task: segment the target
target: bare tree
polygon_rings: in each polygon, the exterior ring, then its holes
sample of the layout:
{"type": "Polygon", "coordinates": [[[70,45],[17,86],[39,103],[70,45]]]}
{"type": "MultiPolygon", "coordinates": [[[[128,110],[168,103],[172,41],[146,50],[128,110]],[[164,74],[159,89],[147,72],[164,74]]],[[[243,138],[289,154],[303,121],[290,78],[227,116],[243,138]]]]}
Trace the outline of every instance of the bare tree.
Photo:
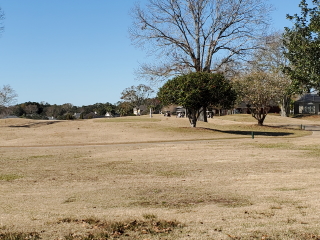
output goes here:
{"type": "Polygon", "coordinates": [[[46,108],[46,116],[49,117],[56,117],[54,118],[58,117],[58,116],[61,111],[60,112],[61,108],[59,106],[55,105],[52,105],[46,108]]]}
{"type": "Polygon", "coordinates": [[[16,101],[17,96],[18,96],[13,88],[9,85],[4,85],[2,89],[0,89],[0,106],[7,107],[14,104],[16,101]]]}
{"type": "Polygon", "coordinates": [[[137,71],[138,74],[146,77],[153,82],[158,82],[164,80],[173,75],[189,72],[213,72],[219,70],[225,64],[234,60],[235,57],[243,57],[253,49],[257,48],[256,42],[266,30],[268,25],[269,13],[271,8],[266,4],[266,0],[148,0],[148,3],[143,7],[137,4],[132,11],[134,21],[130,33],[133,43],[140,47],[145,47],[149,46],[150,54],[156,55],[158,61],[154,64],[142,64],[137,71]]]}
{"type": "Polygon", "coordinates": [[[258,125],[262,125],[269,111],[271,106],[276,104],[282,99],[283,93],[286,88],[286,79],[279,79],[278,75],[273,73],[260,71],[258,72],[253,72],[245,74],[234,79],[234,85],[237,89],[238,95],[239,100],[245,102],[247,106],[249,106],[250,111],[253,117],[258,121],[258,125]]]}
{"type": "Polygon", "coordinates": [[[122,91],[121,95],[121,99],[122,99],[125,101],[129,102],[135,107],[140,107],[140,105],[142,105],[146,103],[146,101],[154,92],[152,88],[146,85],[142,84],[141,84],[137,86],[132,86],[127,88],[122,91]]]}
{"type": "Polygon", "coordinates": [[[291,98],[295,93],[295,87],[294,83],[289,76],[284,73],[284,69],[289,66],[289,62],[285,55],[286,50],[283,43],[283,34],[280,32],[276,32],[265,37],[260,43],[262,47],[254,52],[252,56],[248,66],[247,71],[262,72],[260,71],[271,73],[282,85],[282,92],[281,97],[279,101],[281,109],[281,116],[285,117],[289,116],[290,112],[290,106],[291,98]]]}
{"type": "Polygon", "coordinates": [[[24,108],[24,109],[26,113],[27,114],[32,115],[37,113],[39,109],[37,105],[33,104],[28,104],[30,105],[26,105],[24,108]]]}

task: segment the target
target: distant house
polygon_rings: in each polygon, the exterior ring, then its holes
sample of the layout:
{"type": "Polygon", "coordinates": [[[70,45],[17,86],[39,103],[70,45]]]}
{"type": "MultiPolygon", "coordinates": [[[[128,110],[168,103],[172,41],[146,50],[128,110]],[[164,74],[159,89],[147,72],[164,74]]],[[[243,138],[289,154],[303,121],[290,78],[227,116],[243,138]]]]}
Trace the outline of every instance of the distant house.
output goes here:
{"type": "Polygon", "coordinates": [[[185,117],[187,113],[185,108],[182,106],[177,106],[175,110],[177,116],[180,117],[185,117]]]}
{"type": "Polygon", "coordinates": [[[19,118],[17,116],[13,115],[7,115],[1,118],[5,119],[14,118],[19,118]]]}
{"type": "Polygon", "coordinates": [[[320,96],[316,94],[303,94],[299,99],[294,102],[294,114],[319,114],[320,96]]]}
{"type": "MultiPolygon", "coordinates": [[[[249,114],[251,113],[250,106],[250,105],[245,102],[241,102],[240,104],[236,105],[233,111],[233,113],[249,114]]],[[[272,101],[268,107],[269,107],[269,112],[267,113],[279,113],[282,111],[277,103],[272,101]]]]}
{"type": "Polygon", "coordinates": [[[109,117],[107,118],[112,117],[113,117],[113,114],[110,112],[106,112],[105,117],[109,117]]]}
{"type": "Polygon", "coordinates": [[[80,119],[81,113],[74,113],[74,115],[73,115],[75,119],[80,119]]]}
{"type": "Polygon", "coordinates": [[[186,116],[186,110],[183,106],[173,105],[175,104],[167,106],[166,106],[161,109],[162,114],[163,113],[170,112],[170,113],[175,115],[186,116]]]}
{"type": "Polygon", "coordinates": [[[143,114],[147,113],[148,108],[147,107],[146,105],[141,105],[138,107],[133,108],[133,114],[138,116],[143,114]]]}

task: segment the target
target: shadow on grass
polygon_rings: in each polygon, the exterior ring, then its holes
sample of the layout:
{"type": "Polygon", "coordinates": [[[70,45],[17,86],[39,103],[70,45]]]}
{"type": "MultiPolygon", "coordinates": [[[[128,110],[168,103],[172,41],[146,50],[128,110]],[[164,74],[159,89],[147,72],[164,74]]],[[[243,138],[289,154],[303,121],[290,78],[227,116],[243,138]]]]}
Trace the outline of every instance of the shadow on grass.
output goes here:
{"type": "Polygon", "coordinates": [[[39,127],[53,124],[61,122],[59,121],[46,121],[44,122],[38,122],[32,123],[21,125],[11,125],[7,127],[16,128],[24,128],[39,127]]]}
{"type": "Polygon", "coordinates": [[[222,130],[206,128],[201,128],[210,131],[212,131],[229,134],[238,135],[252,135],[253,132],[255,136],[288,136],[293,135],[293,133],[283,132],[275,132],[257,131],[253,131],[255,130],[250,131],[246,130],[247,131],[237,130],[222,130]]]}
{"type": "Polygon", "coordinates": [[[311,114],[297,114],[293,116],[292,117],[292,118],[296,118],[301,119],[311,117],[319,117],[317,115],[311,114]]]}

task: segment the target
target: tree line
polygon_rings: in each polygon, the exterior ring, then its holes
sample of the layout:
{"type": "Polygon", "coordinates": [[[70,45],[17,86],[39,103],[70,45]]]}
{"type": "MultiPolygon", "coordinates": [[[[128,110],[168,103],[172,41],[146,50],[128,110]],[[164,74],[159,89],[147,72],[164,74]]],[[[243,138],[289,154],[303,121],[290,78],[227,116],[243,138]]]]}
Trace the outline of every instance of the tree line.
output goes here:
{"type": "Polygon", "coordinates": [[[29,101],[29,102],[22,103],[0,108],[0,116],[11,115],[24,118],[37,119],[42,119],[46,120],[50,119],[67,120],[72,120],[78,118],[83,119],[87,119],[100,116],[104,116],[108,111],[112,114],[116,113],[117,106],[113,104],[109,103],[97,103],[92,105],[82,106],[81,107],[75,106],[70,103],[66,103],[61,105],[54,104],[50,104],[46,102],[33,102],[29,101]]]}
{"type": "MultiPolygon", "coordinates": [[[[231,108],[241,102],[245,103],[253,117],[262,125],[272,104],[278,104],[281,108],[281,114],[285,117],[289,115],[293,98],[299,94],[320,90],[320,70],[319,66],[320,46],[319,34],[320,28],[320,2],[316,0],[311,1],[314,6],[310,7],[305,0],[300,1],[301,14],[285,16],[294,23],[292,28],[286,27],[283,32],[279,32],[266,34],[269,21],[270,8],[264,0],[147,0],[147,4],[143,5],[136,4],[132,11],[133,23],[130,29],[130,35],[134,44],[148,50],[149,56],[156,57],[151,63],[143,64],[136,70],[137,76],[147,79],[151,85],[160,86],[157,97],[153,96],[154,90],[150,87],[142,84],[126,88],[121,94],[121,101],[116,104],[113,111],[121,115],[132,114],[132,108],[145,105],[153,109],[159,109],[162,105],[175,104],[186,106],[191,126],[195,127],[197,120],[207,121],[206,110],[210,107],[231,108]]],[[[22,110],[32,112],[30,105],[36,104],[25,104],[22,110]]],[[[68,112],[68,108],[60,106],[60,111],[65,116],[68,112]]]]}
{"type": "MultiPolygon", "coordinates": [[[[151,108],[153,112],[161,110],[162,106],[156,97],[152,96],[154,90],[148,86],[141,84],[140,85],[128,87],[121,92],[121,100],[114,104],[108,102],[104,103],[96,103],[91,105],[77,106],[70,103],[66,103],[61,105],[54,104],[50,104],[46,102],[28,102],[16,104],[16,100],[18,95],[10,85],[4,85],[0,90],[0,116],[5,116],[10,115],[34,119],[55,119],[62,120],[85,119],[108,116],[110,117],[119,116],[129,116],[133,115],[133,108],[137,108],[144,106],[149,109],[151,108]]],[[[142,114],[148,113],[146,112],[142,114]]]]}

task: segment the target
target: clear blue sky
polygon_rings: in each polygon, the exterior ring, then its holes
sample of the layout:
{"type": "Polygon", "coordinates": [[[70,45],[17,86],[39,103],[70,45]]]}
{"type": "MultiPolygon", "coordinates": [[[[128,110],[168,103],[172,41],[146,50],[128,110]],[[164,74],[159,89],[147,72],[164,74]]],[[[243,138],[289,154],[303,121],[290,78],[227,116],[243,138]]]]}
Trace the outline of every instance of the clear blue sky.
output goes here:
{"type": "MultiPolygon", "coordinates": [[[[108,102],[115,103],[120,100],[120,92],[127,87],[145,82],[136,80],[134,73],[139,64],[144,62],[146,54],[132,45],[128,35],[128,29],[131,23],[129,12],[136,0],[0,0],[0,6],[5,13],[4,25],[5,29],[0,38],[0,87],[8,83],[18,94],[18,103],[29,101],[39,102],[43,101],[53,104],[71,103],[77,106],[93,104],[99,102],[108,102]]],[[[276,8],[272,14],[273,23],[272,25],[275,30],[282,30],[284,26],[291,26],[291,23],[284,17],[287,13],[292,14],[301,12],[298,6],[300,0],[268,0],[276,8]]]]}

